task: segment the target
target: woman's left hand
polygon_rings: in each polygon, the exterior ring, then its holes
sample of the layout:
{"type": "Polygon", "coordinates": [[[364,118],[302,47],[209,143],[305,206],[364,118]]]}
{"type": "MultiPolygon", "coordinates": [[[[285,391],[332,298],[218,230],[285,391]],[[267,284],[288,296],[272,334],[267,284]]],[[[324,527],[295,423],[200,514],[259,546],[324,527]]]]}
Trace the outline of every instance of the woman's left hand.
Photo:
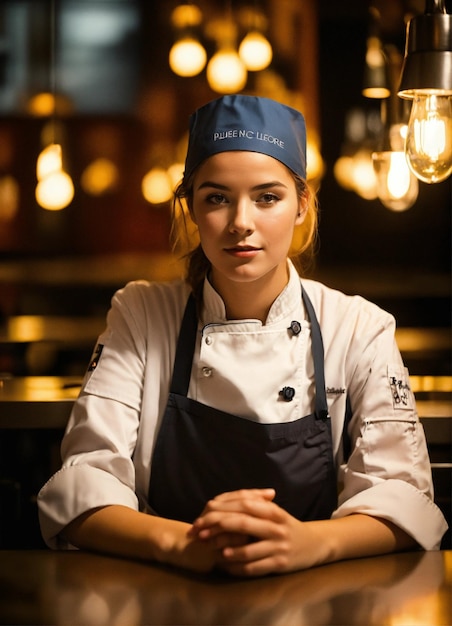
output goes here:
{"type": "Polygon", "coordinates": [[[318,537],[313,537],[309,527],[292,516],[272,501],[275,495],[274,490],[240,490],[222,494],[208,502],[203,512],[194,523],[190,533],[202,540],[212,542],[222,553],[221,568],[234,575],[245,576],[258,576],[273,573],[281,573],[312,566],[316,561],[316,547],[311,544],[318,537]]]}

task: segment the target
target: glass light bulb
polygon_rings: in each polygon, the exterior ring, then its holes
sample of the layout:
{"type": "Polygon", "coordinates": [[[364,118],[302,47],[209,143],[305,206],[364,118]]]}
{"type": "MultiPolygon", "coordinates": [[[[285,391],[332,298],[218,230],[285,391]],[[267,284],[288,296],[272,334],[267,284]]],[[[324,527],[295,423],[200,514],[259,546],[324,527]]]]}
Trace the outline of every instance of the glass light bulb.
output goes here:
{"type": "Polygon", "coordinates": [[[36,170],[38,180],[41,180],[50,174],[62,170],[62,152],[61,145],[52,143],[44,148],[38,156],[36,170]]]}
{"type": "Polygon", "coordinates": [[[352,159],[352,183],[354,192],[366,200],[374,200],[377,196],[377,185],[376,176],[373,168],[371,152],[367,149],[363,148],[356,152],[352,159]]]}
{"type": "Polygon", "coordinates": [[[324,162],[317,143],[309,139],[307,141],[306,151],[307,155],[306,159],[307,165],[307,179],[310,180],[317,179],[322,177],[324,172],[324,162]]]}
{"type": "Polygon", "coordinates": [[[207,79],[210,86],[214,91],[221,93],[228,93],[239,92],[245,87],[247,79],[247,71],[243,62],[236,51],[232,49],[224,49],[217,52],[210,60],[207,67],[207,79]]]}
{"type": "Polygon", "coordinates": [[[203,16],[201,11],[198,6],[190,3],[184,3],[175,7],[171,14],[171,22],[175,28],[184,28],[188,26],[198,26],[202,21],[203,16]]]}
{"type": "Polygon", "coordinates": [[[29,112],[33,115],[40,116],[38,117],[50,116],[54,113],[55,109],[56,100],[55,95],[49,92],[41,92],[32,97],[29,101],[27,107],[29,112]]]}
{"type": "Polygon", "coordinates": [[[405,150],[410,168],[420,180],[429,183],[441,182],[447,178],[452,172],[452,96],[427,93],[417,93],[413,101],[406,139],[405,150]]]}
{"type": "Polygon", "coordinates": [[[38,182],[35,193],[38,204],[43,208],[49,210],[59,210],[64,208],[70,204],[74,196],[74,188],[72,180],[68,174],[63,171],[58,171],[49,174],[38,182]]]}
{"type": "Polygon", "coordinates": [[[100,196],[113,190],[117,184],[119,179],[119,172],[117,167],[111,160],[104,158],[97,158],[87,166],[83,172],[81,178],[81,185],[85,192],[93,196],[100,196]]]}
{"type": "Polygon", "coordinates": [[[171,180],[172,186],[174,190],[181,181],[183,177],[184,169],[185,166],[183,162],[175,162],[168,168],[167,172],[171,180]]]}
{"type": "Polygon", "coordinates": [[[239,47],[239,55],[248,70],[253,71],[261,71],[270,65],[273,55],[272,48],[268,40],[260,33],[256,31],[252,31],[245,36],[239,47]]]}
{"type": "Polygon", "coordinates": [[[178,75],[185,77],[191,77],[200,73],[203,69],[206,63],[207,57],[206,51],[199,41],[190,37],[186,37],[176,42],[172,47],[169,54],[169,64],[173,72],[178,75]]]}
{"type": "Polygon", "coordinates": [[[387,208],[394,211],[403,211],[411,207],[415,202],[418,196],[418,181],[408,166],[404,151],[386,151],[384,152],[377,152],[372,154],[373,164],[377,179],[377,195],[382,204],[387,208]]]}
{"type": "Polygon", "coordinates": [[[334,165],[334,169],[333,170],[336,181],[346,190],[352,191],[354,187],[353,176],[353,160],[351,156],[347,156],[343,155],[338,158],[334,165]]]}
{"type": "Polygon", "coordinates": [[[172,198],[173,192],[173,188],[172,181],[167,171],[160,167],[154,167],[145,175],[142,181],[142,192],[145,199],[152,204],[161,204],[167,202],[172,198]]]}

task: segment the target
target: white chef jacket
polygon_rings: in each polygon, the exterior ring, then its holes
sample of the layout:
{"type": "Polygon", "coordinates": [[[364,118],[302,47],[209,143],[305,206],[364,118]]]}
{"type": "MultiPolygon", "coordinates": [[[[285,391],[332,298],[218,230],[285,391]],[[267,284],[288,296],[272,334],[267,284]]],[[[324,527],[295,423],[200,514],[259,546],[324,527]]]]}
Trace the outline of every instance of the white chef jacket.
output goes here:
{"type": "MultiPolygon", "coordinates": [[[[392,316],[359,296],[349,296],[311,280],[301,280],[289,261],[290,280],[271,307],[265,325],[258,320],[227,320],[223,301],[206,279],[204,286],[204,310],[199,324],[188,397],[223,411],[265,423],[293,421],[313,412],[314,375],[309,324],[301,298],[302,287],[312,301],[322,332],[325,356],[325,382],[331,419],[333,451],[338,474],[339,502],[333,518],[360,512],[391,521],[412,536],[425,550],[438,548],[447,525],[441,512],[433,502],[431,471],[423,430],[418,418],[408,376],[394,338],[395,322],[392,316]],[[343,453],[343,431],[347,394],[353,411],[347,430],[352,452],[347,460],[343,453]],[[282,402],[279,391],[287,385],[296,390],[293,402],[282,402]],[[295,337],[288,329],[293,320],[301,323],[301,332],[295,337]]],[[[58,535],[69,522],[90,509],[117,504],[152,513],[147,500],[154,445],[167,402],[178,335],[190,287],[185,282],[153,283],[134,281],[114,295],[105,331],[101,334],[78,399],[73,409],[62,444],[63,467],[45,484],[37,497],[43,538],[51,548],[67,547],[58,535]]]]}

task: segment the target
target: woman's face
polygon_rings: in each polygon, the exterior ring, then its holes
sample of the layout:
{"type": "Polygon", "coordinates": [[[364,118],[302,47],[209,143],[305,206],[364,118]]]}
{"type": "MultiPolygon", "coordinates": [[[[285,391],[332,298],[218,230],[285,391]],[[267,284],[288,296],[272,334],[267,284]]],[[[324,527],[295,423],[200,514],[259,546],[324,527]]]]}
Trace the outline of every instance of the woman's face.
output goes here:
{"type": "Polygon", "coordinates": [[[230,151],[211,156],[200,166],[194,178],[192,216],[198,227],[201,242],[204,252],[211,263],[213,284],[221,294],[222,286],[232,286],[231,282],[271,281],[273,285],[278,284],[282,290],[287,282],[287,257],[295,226],[303,222],[307,204],[299,201],[293,176],[286,166],[270,156],[261,153],[230,151]]]}

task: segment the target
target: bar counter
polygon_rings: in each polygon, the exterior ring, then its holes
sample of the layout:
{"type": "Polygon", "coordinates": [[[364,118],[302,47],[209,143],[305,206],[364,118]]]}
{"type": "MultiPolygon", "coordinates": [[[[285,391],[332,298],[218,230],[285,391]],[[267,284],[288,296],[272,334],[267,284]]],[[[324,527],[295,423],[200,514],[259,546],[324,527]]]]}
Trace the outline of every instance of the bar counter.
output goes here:
{"type": "Polygon", "coordinates": [[[258,625],[287,626],[344,625],[445,626],[451,624],[452,608],[452,551],[413,552],[340,562],[296,573],[246,580],[217,575],[199,575],[160,566],[76,551],[61,552],[37,551],[0,551],[0,624],[28,624],[136,625],[258,625]]]}

